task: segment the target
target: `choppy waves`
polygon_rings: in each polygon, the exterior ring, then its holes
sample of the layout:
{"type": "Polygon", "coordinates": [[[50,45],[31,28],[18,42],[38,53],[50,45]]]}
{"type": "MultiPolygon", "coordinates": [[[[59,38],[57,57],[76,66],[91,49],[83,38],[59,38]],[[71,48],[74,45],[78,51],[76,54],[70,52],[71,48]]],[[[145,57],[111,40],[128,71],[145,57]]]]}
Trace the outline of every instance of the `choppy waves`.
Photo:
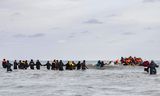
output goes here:
{"type": "Polygon", "coordinates": [[[0,68],[0,96],[160,96],[160,71],[158,68],[158,74],[156,75],[150,75],[144,72],[143,71],[143,67],[133,67],[129,66],[131,67],[112,67],[101,70],[94,69],[90,69],[85,71],[62,71],[64,72],[59,71],[45,70],[47,69],[43,68],[40,70],[20,70],[14,71],[10,73],[7,73],[5,69],[0,68]]]}

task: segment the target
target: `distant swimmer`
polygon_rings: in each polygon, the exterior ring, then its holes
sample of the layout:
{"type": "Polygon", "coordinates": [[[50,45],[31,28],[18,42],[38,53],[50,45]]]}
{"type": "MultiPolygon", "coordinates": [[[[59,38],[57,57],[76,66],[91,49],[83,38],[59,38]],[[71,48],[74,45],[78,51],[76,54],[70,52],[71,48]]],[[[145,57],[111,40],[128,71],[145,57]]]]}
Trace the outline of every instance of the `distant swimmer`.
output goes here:
{"type": "Polygon", "coordinates": [[[156,74],[157,72],[156,67],[159,67],[159,65],[158,65],[152,60],[149,66],[150,70],[150,74],[153,75],[151,74],[156,74]]]}
{"type": "Polygon", "coordinates": [[[8,59],[6,64],[7,72],[11,72],[12,71],[11,67],[12,65],[9,61],[8,59]]]}

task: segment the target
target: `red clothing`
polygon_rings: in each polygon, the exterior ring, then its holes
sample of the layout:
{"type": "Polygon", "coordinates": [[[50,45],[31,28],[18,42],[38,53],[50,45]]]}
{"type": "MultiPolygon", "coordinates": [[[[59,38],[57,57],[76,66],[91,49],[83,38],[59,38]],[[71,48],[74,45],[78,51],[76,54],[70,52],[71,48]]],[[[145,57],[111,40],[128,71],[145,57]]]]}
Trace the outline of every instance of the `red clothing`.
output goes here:
{"type": "Polygon", "coordinates": [[[148,67],[149,65],[149,61],[144,61],[143,64],[144,67],[148,67]]]}

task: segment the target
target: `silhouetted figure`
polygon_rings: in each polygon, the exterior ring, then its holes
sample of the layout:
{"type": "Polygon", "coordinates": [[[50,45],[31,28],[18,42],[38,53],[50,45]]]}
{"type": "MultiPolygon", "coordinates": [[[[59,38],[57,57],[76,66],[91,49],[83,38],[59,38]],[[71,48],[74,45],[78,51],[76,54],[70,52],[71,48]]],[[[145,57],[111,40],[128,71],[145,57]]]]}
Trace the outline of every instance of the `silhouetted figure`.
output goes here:
{"type": "Polygon", "coordinates": [[[24,60],[24,69],[27,69],[29,66],[27,59],[25,62],[24,60]]]}
{"type": "Polygon", "coordinates": [[[81,65],[83,71],[84,70],[88,69],[86,65],[86,62],[85,59],[81,65]]]}
{"type": "Polygon", "coordinates": [[[59,65],[59,70],[61,71],[65,70],[63,68],[64,64],[63,64],[62,60],[60,60],[59,65]]]}
{"type": "Polygon", "coordinates": [[[47,63],[43,66],[46,66],[49,71],[51,66],[51,65],[49,61],[47,61],[47,63]]]}
{"type": "Polygon", "coordinates": [[[101,61],[99,60],[96,65],[97,68],[101,68],[101,61]]]}
{"type": "Polygon", "coordinates": [[[19,60],[18,67],[19,69],[23,69],[23,64],[21,60],[19,60]]]}
{"type": "Polygon", "coordinates": [[[33,60],[31,58],[30,64],[29,62],[30,69],[34,70],[34,66],[35,64],[33,60]]]}
{"type": "Polygon", "coordinates": [[[101,65],[100,67],[104,67],[104,65],[105,65],[103,61],[102,60],[101,65]]]}
{"type": "Polygon", "coordinates": [[[81,68],[81,62],[79,60],[77,64],[76,67],[77,65],[77,70],[80,70],[81,68]]]}
{"type": "Polygon", "coordinates": [[[66,70],[69,70],[69,60],[66,65],[64,66],[66,66],[66,70]]]}
{"type": "Polygon", "coordinates": [[[41,62],[38,60],[36,62],[36,69],[39,70],[40,70],[40,66],[42,66],[41,62]]]}
{"type": "Polygon", "coordinates": [[[152,60],[149,66],[150,70],[150,74],[153,75],[151,74],[156,74],[157,72],[156,67],[160,67],[152,60]]]}
{"type": "Polygon", "coordinates": [[[2,63],[2,67],[5,68],[7,67],[6,64],[7,63],[6,59],[3,59],[2,63]]]}
{"type": "Polygon", "coordinates": [[[56,60],[54,60],[51,65],[51,69],[54,70],[56,70],[56,60]]]}
{"type": "Polygon", "coordinates": [[[11,66],[13,65],[7,60],[6,66],[7,70],[7,72],[8,72],[12,71],[11,66]]]}
{"type": "Polygon", "coordinates": [[[56,70],[59,70],[59,61],[57,59],[55,64],[56,66],[55,65],[56,70]]]}
{"type": "Polygon", "coordinates": [[[18,69],[18,64],[16,60],[14,62],[14,69],[18,69]]]}

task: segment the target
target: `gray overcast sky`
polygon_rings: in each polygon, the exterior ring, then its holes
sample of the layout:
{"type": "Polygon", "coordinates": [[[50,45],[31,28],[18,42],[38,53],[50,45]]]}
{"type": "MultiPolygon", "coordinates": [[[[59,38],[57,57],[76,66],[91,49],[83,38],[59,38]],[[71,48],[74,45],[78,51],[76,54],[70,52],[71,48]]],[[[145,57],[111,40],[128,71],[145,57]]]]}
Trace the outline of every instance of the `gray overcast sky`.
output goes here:
{"type": "Polygon", "coordinates": [[[6,58],[11,59],[55,59],[85,59],[89,60],[98,59],[113,59],[118,58],[122,56],[136,56],[141,57],[145,59],[160,59],[160,5],[160,0],[0,0],[0,59],[6,58]]]}

